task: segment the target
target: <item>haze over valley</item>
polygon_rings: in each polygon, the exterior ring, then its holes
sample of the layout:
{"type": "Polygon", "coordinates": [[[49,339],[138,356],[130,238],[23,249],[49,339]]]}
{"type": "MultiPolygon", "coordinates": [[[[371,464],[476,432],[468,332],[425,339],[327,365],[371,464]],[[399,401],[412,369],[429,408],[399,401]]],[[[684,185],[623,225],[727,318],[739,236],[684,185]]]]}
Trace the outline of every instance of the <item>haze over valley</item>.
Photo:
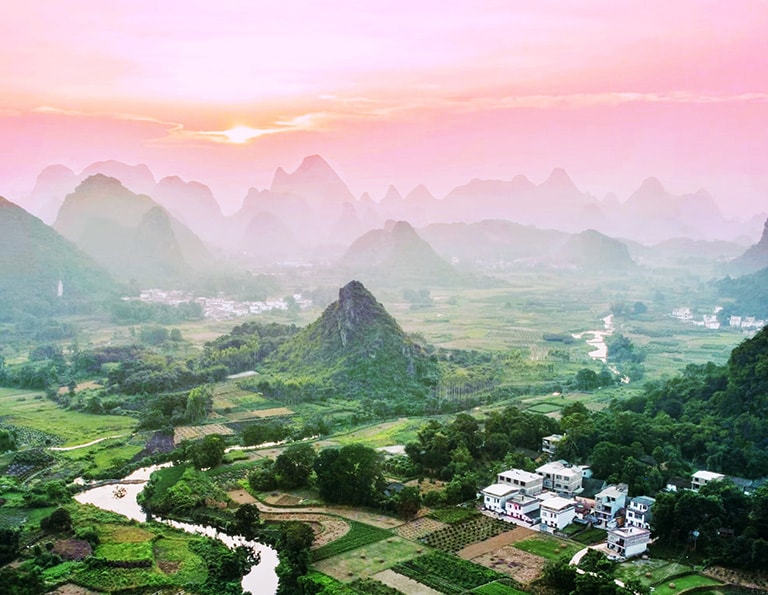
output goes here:
{"type": "Polygon", "coordinates": [[[764,163],[768,150],[768,4],[759,0],[735,3],[516,3],[480,2],[367,4],[225,0],[215,5],[77,2],[10,6],[0,25],[2,100],[0,111],[0,416],[0,591],[16,594],[371,595],[475,593],[489,595],[627,595],[768,592],[768,398],[768,177],[764,163]]]}

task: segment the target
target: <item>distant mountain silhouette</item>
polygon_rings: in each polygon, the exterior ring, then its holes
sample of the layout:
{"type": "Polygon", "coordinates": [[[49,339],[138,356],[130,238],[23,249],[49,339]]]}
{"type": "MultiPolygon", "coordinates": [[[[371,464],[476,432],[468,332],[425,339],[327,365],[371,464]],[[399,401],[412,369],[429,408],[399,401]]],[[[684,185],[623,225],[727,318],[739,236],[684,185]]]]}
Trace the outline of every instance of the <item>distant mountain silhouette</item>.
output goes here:
{"type": "Polygon", "coordinates": [[[168,176],[159,181],[151,193],[151,197],[177,219],[188,227],[196,234],[210,243],[216,242],[222,230],[223,216],[219,205],[209,187],[201,183],[193,181],[186,182],[177,176],[168,176]]]}
{"type": "Polygon", "coordinates": [[[354,202],[354,197],[347,186],[339,176],[323,158],[318,155],[313,155],[304,158],[301,164],[294,172],[289,174],[281,167],[276,170],[270,190],[273,192],[294,194],[302,197],[312,206],[326,206],[330,204],[340,204],[346,202],[354,202]]]}
{"type": "Polygon", "coordinates": [[[39,316],[90,311],[100,299],[118,293],[118,286],[106,271],[91,258],[40,220],[18,206],[0,197],[0,319],[13,319],[18,312],[39,316]]]}
{"type": "Polygon", "coordinates": [[[768,218],[764,226],[763,233],[760,240],[755,244],[750,247],[742,254],[729,263],[728,268],[731,272],[738,274],[752,273],[764,268],[768,267],[768,218]]]}
{"type": "Polygon", "coordinates": [[[122,185],[119,180],[101,174],[97,174],[86,179],[65,199],[54,227],[63,235],[75,243],[111,272],[118,279],[124,281],[134,279],[144,286],[151,284],[166,286],[188,277],[195,271],[205,270],[212,265],[211,256],[199,238],[148,196],[133,193],[122,185]]]}
{"type": "Polygon", "coordinates": [[[60,206],[65,196],[74,189],[79,180],[78,176],[68,167],[59,164],[46,167],[38,176],[34,188],[24,201],[26,207],[29,212],[36,215],[46,223],[51,224],[56,218],[60,206]]]}
{"type": "Polygon", "coordinates": [[[372,399],[393,399],[409,395],[423,397],[427,394],[427,380],[436,378],[437,370],[422,349],[407,337],[397,322],[359,281],[351,281],[340,289],[338,300],[329,305],[318,319],[286,342],[268,362],[268,369],[291,377],[308,378],[318,385],[329,387],[328,395],[372,399]]]}
{"type": "Polygon", "coordinates": [[[94,163],[85,168],[81,174],[82,179],[98,174],[118,179],[123,185],[134,193],[151,195],[155,188],[156,184],[154,176],[146,164],[129,165],[119,161],[113,160],[109,160],[94,163]]]}
{"type": "Polygon", "coordinates": [[[465,266],[484,268],[526,263],[531,264],[539,262],[551,251],[565,242],[569,237],[567,233],[551,230],[544,230],[504,220],[486,220],[474,223],[432,224],[421,229],[420,233],[435,249],[442,257],[465,266]]]}
{"type": "Polygon", "coordinates": [[[627,246],[623,243],[594,230],[589,229],[572,236],[554,253],[553,258],[554,262],[581,269],[595,271],[627,272],[636,268],[636,264],[630,256],[627,246]]]}
{"type": "Polygon", "coordinates": [[[384,228],[369,231],[352,243],[339,261],[338,266],[356,275],[371,279],[377,283],[385,283],[406,284],[416,282],[430,284],[452,284],[458,282],[461,276],[449,263],[442,259],[426,241],[422,239],[410,224],[404,221],[388,221],[384,228]]]}

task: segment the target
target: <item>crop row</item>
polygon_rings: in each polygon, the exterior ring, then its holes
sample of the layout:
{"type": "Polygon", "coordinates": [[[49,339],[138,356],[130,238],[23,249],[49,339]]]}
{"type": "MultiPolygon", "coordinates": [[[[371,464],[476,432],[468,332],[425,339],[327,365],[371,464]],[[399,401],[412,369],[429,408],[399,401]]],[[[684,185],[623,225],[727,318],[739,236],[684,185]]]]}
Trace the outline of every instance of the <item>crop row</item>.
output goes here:
{"type": "Polygon", "coordinates": [[[504,577],[499,573],[454,556],[440,552],[431,552],[408,561],[393,565],[392,570],[448,595],[459,594],[504,577]]]}
{"type": "Polygon", "coordinates": [[[350,525],[350,530],[342,537],[334,541],[312,551],[312,560],[316,562],[393,536],[390,531],[355,521],[347,521],[350,525]]]}
{"type": "Polygon", "coordinates": [[[438,530],[428,535],[421,540],[428,545],[449,552],[456,552],[468,545],[493,537],[511,529],[508,523],[482,515],[469,519],[464,522],[451,525],[438,530]]]}

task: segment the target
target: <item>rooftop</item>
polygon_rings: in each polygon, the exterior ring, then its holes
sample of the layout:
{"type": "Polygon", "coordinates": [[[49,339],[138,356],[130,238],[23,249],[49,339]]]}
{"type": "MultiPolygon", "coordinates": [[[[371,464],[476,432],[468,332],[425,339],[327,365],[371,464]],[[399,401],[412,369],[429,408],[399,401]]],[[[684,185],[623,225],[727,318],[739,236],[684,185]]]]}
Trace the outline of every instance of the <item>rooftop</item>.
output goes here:
{"type": "Polygon", "coordinates": [[[504,484],[500,484],[496,483],[498,484],[493,484],[483,489],[482,493],[490,496],[499,497],[503,497],[515,492],[518,491],[518,488],[504,484]]]}
{"type": "Polygon", "coordinates": [[[572,506],[576,506],[576,501],[556,496],[546,500],[542,502],[541,506],[546,508],[550,510],[560,511],[572,506]]]}
{"type": "Polygon", "coordinates": [[[700,470],[693,474],[693,478],[695,478],[704,481],[709,481],[719,479],[724,479],[725,475],[718,473],[704,470],[700,470]]]}

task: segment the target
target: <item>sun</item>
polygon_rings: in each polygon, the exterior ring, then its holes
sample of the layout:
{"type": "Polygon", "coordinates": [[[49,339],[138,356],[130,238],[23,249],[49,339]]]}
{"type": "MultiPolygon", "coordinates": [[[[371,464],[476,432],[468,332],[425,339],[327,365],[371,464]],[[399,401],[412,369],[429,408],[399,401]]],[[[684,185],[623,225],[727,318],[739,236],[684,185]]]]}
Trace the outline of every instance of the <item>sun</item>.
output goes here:
{"type": "Polygon", "coordinates": [[[263,130],[257,129],[242,125],[239,125],[227,130],[220,132],[226,138],[227,142],[238,144],[243,144],[255,138],[262,136],[267,132],[263,130]]]}

